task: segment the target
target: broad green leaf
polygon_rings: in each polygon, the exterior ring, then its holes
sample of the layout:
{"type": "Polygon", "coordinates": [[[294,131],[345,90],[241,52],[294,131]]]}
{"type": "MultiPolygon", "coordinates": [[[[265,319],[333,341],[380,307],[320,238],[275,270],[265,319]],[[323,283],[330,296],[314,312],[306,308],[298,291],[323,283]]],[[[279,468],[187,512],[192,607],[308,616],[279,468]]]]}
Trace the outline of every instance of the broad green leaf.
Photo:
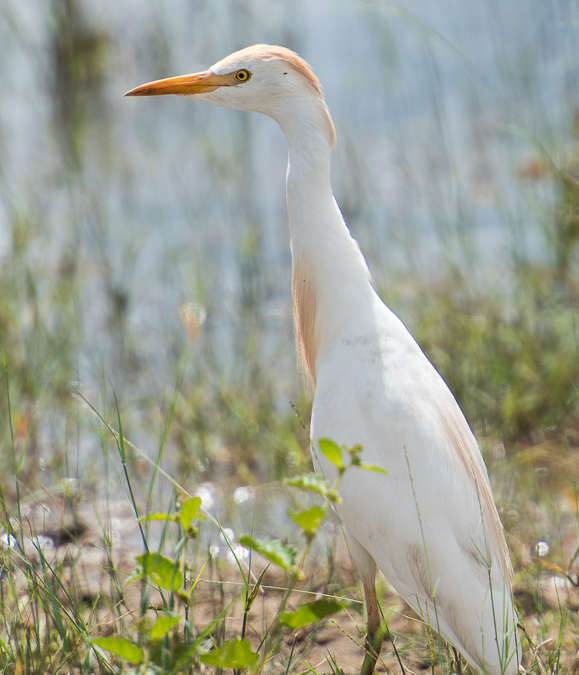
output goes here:
{"type": "Polygon", "coordinates": [[[349,601],[341,601],[329,599],[322,599],[300,606],[297,610],[290,612],[283,612],[280,616],[280,622],[292,629],[296,629],[315,622],[321,619],[336,613],[349,605],[349,601]]]}
{"type": "Polygon", "coordinates": [[[287,571],[293,571],[296,557],[296,550],[292,547],[278,540],[262,539],[256,539],[248,535],[244,535],[238,540],[241,545],[258,553],[280,567],[287,571]]]}
{"type": "Polygon", "coordinates": [[[177,591],[182,588],[184,581],[183,574],[178,563],[158,553],[145,553],[135,557],[142,568],[142,572],[137,578],[144,576],[148,576],[158,585],[169,590],[177,591]]]}
{"type": "Polygon", "coordinates": [[[312,473],[305,473],[285,480],[284,482],[288,485],[294,486],[317,493],[323,496],[327,496],[331,489],[329,482],[320,475],[312,473]]]}
{"type": "Polygon", "coordinates": [[[204,515],[199,512],[202,502],[201,497],[196,496],[188,498],[184,501],[177,515],[179,521],[185,530],[189,529],[194,518],[204,519],[204,515]]]}
{"type": "Polygon", "coordinates": [[[92,643],[101,648],[112,653],[133,664],[140,664],[143,660],[143,651],[139,646],[123,638],[117,637],[103,637],[99,638],[95,638],[92,643]]]}
{"type": "Polygon", "coordinates": [[[326,438],[321,438],[318,442],[319,447],[324,456],[339,469],[343,469],[344,467],[342,456],[342,450],[338,444],[331,440],[326,438]]]}
{"type": "Polygon", "coordinates": [[[315,533],[319,525],[325,516],[326,510],[321,506],[315,505],[310,508],[300,511],[289,510],[289,515],[302,529],[305,535],[311,535],[315,533]]]}
{"type": "Polygon", "coordinates": [[[151,628],[151,632],[150,635],[153,640],[157,640],[163,638],[175,625],[179,623],[181,617],[177,616],[167,616],[165,617],[161,617],[157,619],[151,628]]]}
{"type": "Polygon", "coordinates": [[[246,639],[235,638],[224,643],[221,648],[217,648],[206,654],[201,656],[201,661],[205,664],[225,668],[239,668],[252,667],[257,661],[258,655],[252,650],[250,642],[246,639]]]}

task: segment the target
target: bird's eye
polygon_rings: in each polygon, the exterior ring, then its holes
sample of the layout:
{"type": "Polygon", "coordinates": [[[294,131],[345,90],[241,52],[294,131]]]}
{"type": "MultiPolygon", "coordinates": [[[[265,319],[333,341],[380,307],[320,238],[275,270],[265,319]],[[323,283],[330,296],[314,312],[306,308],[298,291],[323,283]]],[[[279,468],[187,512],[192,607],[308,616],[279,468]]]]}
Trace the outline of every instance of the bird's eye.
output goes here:
{"type": "Polygon", "coordinates": [[[251,77],[251,73],[247,70],[246,69],[242,69],[238,71],[237,71],[235,75],[235,79],[236,78],[238,82],[244,82],[248,81],[251,77]]]}

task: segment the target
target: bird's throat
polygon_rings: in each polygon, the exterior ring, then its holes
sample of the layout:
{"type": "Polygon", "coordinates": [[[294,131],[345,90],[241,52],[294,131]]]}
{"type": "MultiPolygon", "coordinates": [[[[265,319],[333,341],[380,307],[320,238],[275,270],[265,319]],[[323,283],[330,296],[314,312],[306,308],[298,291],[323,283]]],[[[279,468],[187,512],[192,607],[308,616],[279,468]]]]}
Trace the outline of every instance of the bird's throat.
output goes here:
{"type": "Polygon", "coordinates": [[[307,126],[300,135],[287,137],[289,154],[287,181],[287,199],[292,251],[292,290],[297,348],[303,372],[315,385],[317,368],[323,352],[351,326],[351,317],[356,316],[364,306],[369,306],[372,292],[369,270],[357,244],[351,236],[334,198],[330,180],[330,160],[331,146],[325,135],[309,135],[307,126]]]}

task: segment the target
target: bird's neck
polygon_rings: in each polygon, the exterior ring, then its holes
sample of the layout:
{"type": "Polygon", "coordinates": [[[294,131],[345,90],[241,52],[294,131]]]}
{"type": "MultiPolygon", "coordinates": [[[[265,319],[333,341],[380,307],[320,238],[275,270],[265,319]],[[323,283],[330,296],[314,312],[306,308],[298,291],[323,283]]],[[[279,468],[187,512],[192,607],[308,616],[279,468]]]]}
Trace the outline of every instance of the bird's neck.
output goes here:
{"type": "Polygon", "coordinates": [[[296,124],[291,130],[284,129],[288,145],[287,199],[292,251],[292,290],[298,350],[302,358],[302,366],[315,384],[317,369],[324,351],[343,334],[360,320],[365,310],[369,311],[375,296],[368,267],[356,241],[352,238],[333,195],[330,179],[331,138],[326,134],[314,131],[314,124],[301,129],[296,124]]]}

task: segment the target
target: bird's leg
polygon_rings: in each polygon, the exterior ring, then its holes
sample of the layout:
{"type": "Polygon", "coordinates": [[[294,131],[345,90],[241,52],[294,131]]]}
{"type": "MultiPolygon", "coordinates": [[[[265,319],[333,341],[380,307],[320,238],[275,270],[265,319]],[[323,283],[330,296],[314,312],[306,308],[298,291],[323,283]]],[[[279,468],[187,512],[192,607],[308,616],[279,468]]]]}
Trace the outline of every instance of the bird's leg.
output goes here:
{"type": "Polygon", "coordinates": [[[366,652],[361,671],[361,675],[371,675],[374,671],[376,661],[380,652],[384,634],[380,629],[381,620],[374,581],[370,586],[363,584],[364,589],[367,618],[366,652]]]}

